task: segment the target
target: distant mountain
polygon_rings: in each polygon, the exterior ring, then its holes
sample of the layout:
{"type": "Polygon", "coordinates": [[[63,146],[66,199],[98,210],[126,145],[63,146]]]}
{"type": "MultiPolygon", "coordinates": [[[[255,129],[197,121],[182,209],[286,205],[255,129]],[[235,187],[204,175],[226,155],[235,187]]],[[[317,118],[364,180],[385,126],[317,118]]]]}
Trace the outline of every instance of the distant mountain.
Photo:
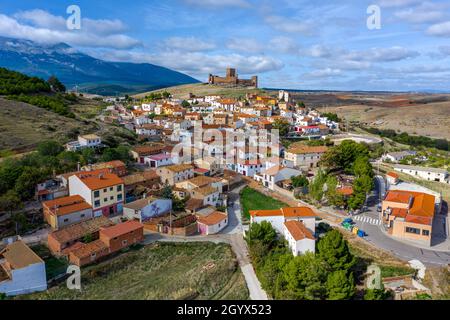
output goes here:
{"type": "Polygon", "coordinates": [[[131,63],[110,62],[97,59],[80,52],[66,44],[62,43],[54,45],[39,44],[31,41],[0,37],[0,66],[29,75],[48,79],[52,74],[57,77],[71,90],[75,85],[81,90],[91,93],[106,95],[143,92],[176,85],[198,83],[199,81],[182,73],[152,64],[144,63],[139,64],[131,63]]]}

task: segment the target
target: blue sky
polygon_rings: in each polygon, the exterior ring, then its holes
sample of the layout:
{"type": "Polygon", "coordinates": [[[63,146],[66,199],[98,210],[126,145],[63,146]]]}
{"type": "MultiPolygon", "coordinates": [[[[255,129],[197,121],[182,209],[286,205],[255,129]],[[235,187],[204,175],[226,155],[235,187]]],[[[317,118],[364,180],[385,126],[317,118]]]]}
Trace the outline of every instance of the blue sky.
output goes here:
{"type": "Polygon", "coordinates": [[[317,0],[313,1],[291,0],[268,1],[242,0],[228,0],[108,1],[104,0],[12,1],[8,0],[0,2],[0,35],[49,43],[65,42],[81,51],[105,60],[153,63],[181,71],[205,82],[209,73],[222,74],[227,66],[237,67],[240,76],[259,75],[261,86],[300,89],[367,90],[450,90],[450,1],[432,0],[428,1],[416,0],[317,0]],[[68,30],[65,26],[66,8],[74,3],[80,7],[82,19],[81,30],[68,30]],[[374,3],[381,9],[381,29],[368,30],[366,22],[368,17],[367,8],[374,3]]]}

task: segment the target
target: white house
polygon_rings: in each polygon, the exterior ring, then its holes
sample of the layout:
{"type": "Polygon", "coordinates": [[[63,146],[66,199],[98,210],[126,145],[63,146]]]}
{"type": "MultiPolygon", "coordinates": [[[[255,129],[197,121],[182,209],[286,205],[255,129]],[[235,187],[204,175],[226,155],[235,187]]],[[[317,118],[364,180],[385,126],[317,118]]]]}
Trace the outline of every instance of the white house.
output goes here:
{"type": "Polygon", "coordinates": [[[292,162],[295,167],[305,168],[312,168],[317,167],[322,155],[329,149],[325,146],[315,146],[300,145],[294,146],[289,148],[285,153],[284,158],[287,161],[292,162]]]}
{"type": "Polygon", "coordinates": [[[438,182],[449,183],[449,176],[448,172],[444,169],[435,168],[404,165],[394,165],[394,170],[425,180],[438,182]]]}
{"type": "Polygon", "coordinates": [[[382,156],[382,160],[385,161],[387,160],[388,161],[395,163],[397,163],[402,160],[406,157],[409,156],[413,156],[417,154],[417,152],[407,150],[409,151],[405,151],[393,152],[387,153],[382,156]]]}
{"type": "Polygon", "coordinates": [[[245,176],[252,177],[256,174],[260,173],[263,170],[264,166],[261,162],[260,160],[242,160],[238,161],[236,168],[236,171],[241,174],[245,176]]]}
{"type": "Polygon", "coordinates": [[[197,220],[198,232],[203,235],[208,235],[215,234],[219,232],[225,228],[228,224],[228,217],[226,213],[215,211],[210,214],[206,216],[202,216],[198,215],[197,220]]]}
{"type": "Polygon", "coordinates": [[[143,103],[141,106],[142,110],[146,112],[153,112],[155,107],[156,107],[156,103],[143,103]]]}
{"type": "Polygon", "coordinates": [[[302,172],[298,170],[281,166],[274,166],[264,170],[259,174],[255,174],[254,179],[259,182],[260,182],[266,187],[272,190],[275,188],[275,184],[278,182],[289,179],[295,176],[298,176],[302,174],[302,172]]]}
{"type": "Polygon", "coordinates": [[[160,154],[150,155],[144,157],[144,163],[148,165],[149,167],[153,168],[157,168],[163,166],[171,165],[173,164],[172,159],[172,154],[161,153],[160,154]]]}
{"type": "Polygon", "coordinates": [[[172,209],[172,200],[168,199],[159,199],[151,197],[142,199],[129,203],[125,204],[123,207],[123,216],[130,220],[137,220],[142,223],[154,217],[157,217],[170,212],[172,209]]]}
{"type": "Polygon", "coordinates": [[[45,262],[24,243],[20,239],[6,246],[0,253],[0,293],[4,293],[8,296],[13,296],[23,294],[27,294],[39,291],[45,291],[47,288],[47,284],[45,262]]]}
{"type": "Polygon", "coordinates": [[[308,230],[309,229],[314,235],[315,231],[315,219],[316,215],[310,208],[306,207],[288,207],[272,210],[250,210],[250,218],[251,223],[261,223],[262,221],[266,221],[270,223],[276,231],[280,234],[284,234],[284,222],[293,220],[302,222],[308,230]]]}
{"type": "Polygon", "coordinates": [[[94,134],[88,134],[86,135],[78,136],[78,140],[69,142],[65,145],[67,151],[75,151],[80,150],[84,148],[94,148],[99,147],[102,145],[102,141],[100,137],[94,134]]]}
{"type": "Polygon", "coordinates": [[[286,240],[294,256],[308,252],[315,253],[315,238],[311,231],[307,229],[303,223],[295,220],[285,221],[283,227],[283,233],[286,240]]]}

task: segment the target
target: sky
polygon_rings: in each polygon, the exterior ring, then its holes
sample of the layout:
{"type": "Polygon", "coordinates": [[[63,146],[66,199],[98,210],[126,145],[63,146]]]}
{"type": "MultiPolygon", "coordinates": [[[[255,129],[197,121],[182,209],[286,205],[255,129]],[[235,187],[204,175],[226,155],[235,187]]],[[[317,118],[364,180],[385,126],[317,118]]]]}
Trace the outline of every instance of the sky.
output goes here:
{"type": "Polygon", "coordinates": [[[165,1],[141,0],[118,1],[110,0],[32,0],[2,0],[0,4],[0,36],[24,39],[45,43],[65,42],[80,51],[108,61],[147,62],[177,70],[206,82],[209,73],[224,75],[226,67],[234,67],[242,78],[258,74],[261,87],[313,90],[372,90],[405,91],[436,90],[450,91],[450,1],[436,0],[316,0],[312,1],[294,0],[169,0],[165,1]],[[81,11],[81,30],[69,30],[66,25],[67,9],[71,5],[78,5],[81,11]],[[373,18],[379,8],[379,20],[373,18]],[[379,28],[372,27],[379,21],[379,28]]]}

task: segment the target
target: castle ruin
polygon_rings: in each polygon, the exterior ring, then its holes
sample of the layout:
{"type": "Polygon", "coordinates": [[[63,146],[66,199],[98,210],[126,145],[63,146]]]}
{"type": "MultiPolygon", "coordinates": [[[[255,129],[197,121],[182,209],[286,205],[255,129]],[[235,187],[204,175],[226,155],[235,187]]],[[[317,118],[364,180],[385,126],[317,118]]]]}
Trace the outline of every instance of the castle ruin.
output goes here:
{"type": "Polygon", "coordinates": [[[226,86],[233,87],[239,86],[244,87],[252,87],[257,88],[258,86],[258,77],[256,76],[252,76],[251,79],[239,79],[235,69],[233,68],[227,68],[226,71],[226,76],[224,77],[217,76],[210,74],[209,76],[208,83],[210,84],[226,86]]]}

